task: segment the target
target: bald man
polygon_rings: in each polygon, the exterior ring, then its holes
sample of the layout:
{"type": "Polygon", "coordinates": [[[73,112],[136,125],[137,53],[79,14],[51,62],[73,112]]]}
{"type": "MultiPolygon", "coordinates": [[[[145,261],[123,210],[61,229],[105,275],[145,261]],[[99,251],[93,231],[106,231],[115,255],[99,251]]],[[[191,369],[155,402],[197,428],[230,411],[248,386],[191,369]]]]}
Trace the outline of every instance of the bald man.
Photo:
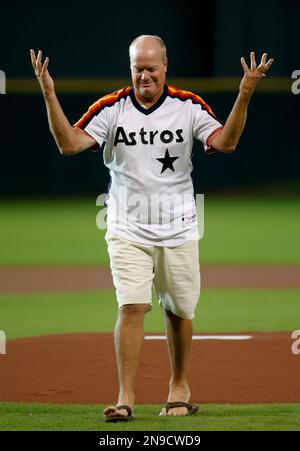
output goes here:
{"type": "Polygon", "coordinates": [[[54,83],[48,71],[48,56],[42,64],[42,51],[37,55],[31,50],[32,63],[46,102],[49,125],[61,154],[70,155],[86,150],[102,150],[104,163],[110,171],[111,181],[107,204],[107,227],[106,238],[118,305],[118,317],[114,333],[119,382],[118,403],[103,410],[107,422],[132,420],[135,397],[135,383],[144,336],[144,315],[152,309],[152,287],[164,315],[171,370],[167,402],[160,412],[161,416],[184,416],[197,413],[198,406],[189,403],[191,395],[187,377],[187,371],[192,338],[192,323],[200,293],[200,280],[198,246],[199,234],[191,174],[192,170],[191,157],[194,138],[200,140],[207,154],[218,152],[228,153],[235,150],[245,124],[248,105],[256,86],[272,64],[272,59],[267,62],[267,55],[263,54],[260,64],[256,66],[255,55],[251,53],[251,67],[241,58],[244,73],[237,98],[225,125],[220,122],[202,98],[188,91],[179,89],[166,83],[166,77],[168,60],[165,44],[159,36],[141,35],[132,42],[129,49],[132,86],[123,88],[96,101],[73,127],[64,115],[55,93],[54,83]]]}

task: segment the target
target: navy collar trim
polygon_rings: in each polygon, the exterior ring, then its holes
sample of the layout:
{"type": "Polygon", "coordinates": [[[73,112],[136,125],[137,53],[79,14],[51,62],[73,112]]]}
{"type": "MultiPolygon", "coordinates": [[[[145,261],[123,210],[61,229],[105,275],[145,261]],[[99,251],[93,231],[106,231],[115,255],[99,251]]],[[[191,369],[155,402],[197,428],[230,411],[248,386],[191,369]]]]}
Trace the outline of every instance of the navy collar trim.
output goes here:
{"type": "Polygon", "coordinates": [[[165,84],[163,92],[161,96],[158,100],[151,108],[147,109],[141,106],[136,99],[134,92],[134,88],[132,86],[130,93],[130,97],[132,102],[136,109],[137,109],[142,113],[146,115],[150,114],[160,107],[163,103],[168,95],[168,86],[166,85],[165,84]]]}

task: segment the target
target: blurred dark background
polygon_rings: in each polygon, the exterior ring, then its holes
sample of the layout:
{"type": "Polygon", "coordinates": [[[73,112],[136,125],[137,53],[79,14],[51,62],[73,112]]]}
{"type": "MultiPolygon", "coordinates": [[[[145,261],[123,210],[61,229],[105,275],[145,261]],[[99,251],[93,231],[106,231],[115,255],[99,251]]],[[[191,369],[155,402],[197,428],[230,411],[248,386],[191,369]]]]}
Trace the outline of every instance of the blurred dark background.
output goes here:
{"type": "MultiPolygon", "coordinates": [[[[49,130],[44,103],[40,92],[26,92],[26,83],[21,91],[9,90],[10,80],[34,78],[28,49],[42,49],[50,58],[49,70],[54,80],[67,78],[130,79],[128,53],[128,45],[138,34],[158,34],[164,39],[167,46],[169,62],[169,79],[180,78],[240,77],[242,72],[239,60],[241,56],[249,57],[250,50],[255,50],[258,56],[265,50],[275,59],[270,75],[263,83],[268,83],[271,78],[278,77],[288,80],[294,70],[300,69],[297,30],[300,17],[300,1],[281,0],[242,2],[235,0],[198,2],[162,0],[145,3],[136,0],[129,2],[116,1],[106,2],[85,0],[85,2],[1,2],[1,18],[0,39],[1,45],[0,70],[5,71],[7,78],[7,94],[0,96],[1,140],[0,195],[49,195],[98,193],[106,191],[109,180],[108,169],[102,164],[102,153],[84,152],[72,157],[61,157],[49,130]]],[[[300,174],[300,151],[298,131],[300,96],[291,94],[291,80],[285,89],[263,89],[255,94],[250,105],[247,125],[235,154],[206,156],[200,143],[195,143],[193,161],[194,166],[193,177],[196,190],[202,192],[213,190],[252,188],[274,183],[295,186],[300,174]]],[[[94,92],[57,93],[67,118],[73,123],[85,112],[89,105],[107,92],[97,88],[94,92]]],[[[225,121],[237,95],[238,83],[235,89],[224,89],[219,92],[198,92],[212,108],[219,118],[225,121]]],[[[180,87],[190,89],[186,84],[180,87]]]]}

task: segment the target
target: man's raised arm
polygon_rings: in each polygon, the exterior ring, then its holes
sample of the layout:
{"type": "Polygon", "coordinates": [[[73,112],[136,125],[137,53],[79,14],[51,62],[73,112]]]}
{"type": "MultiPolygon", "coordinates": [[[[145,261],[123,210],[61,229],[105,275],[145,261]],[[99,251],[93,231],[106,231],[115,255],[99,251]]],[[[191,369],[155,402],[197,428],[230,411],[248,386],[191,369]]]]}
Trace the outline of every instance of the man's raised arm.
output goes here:
{"type": "Polygon", "coordinates": [[[249,69],[243,57],[241,59],[241,63],[244,70],[244,75],[240,84],[238,96],[229,116],[221,132],[218,133],[211,143],[212,147],[220,151],[228,153],[234,151],[244,128],[247,116],[247,111],[250,99],[255,89],[259,82],[265,75],[271,66],[274,60],[270,59],[267,63],[267,55],[265,52],[261,59],[259,66],[257,66],[254,52],[251,52],[250,58],[251,60],[251,68],[249,69]]]}
{"type": "Polygon", "coordinates": [[[42,51],[39,50],[36,58],[35,51],[30,49],[32,65],[41,88],[46,105],[49,125],[51,132],[54,137],[59,150],[62,155],[69,155],[77,153],[90,148],[97,144],[95,140],[79,128],[73,128],[66,117],[57,98],[55,91],[54,82],[48,71],[49,58],[47,57],[42,65],[42,51]]]}

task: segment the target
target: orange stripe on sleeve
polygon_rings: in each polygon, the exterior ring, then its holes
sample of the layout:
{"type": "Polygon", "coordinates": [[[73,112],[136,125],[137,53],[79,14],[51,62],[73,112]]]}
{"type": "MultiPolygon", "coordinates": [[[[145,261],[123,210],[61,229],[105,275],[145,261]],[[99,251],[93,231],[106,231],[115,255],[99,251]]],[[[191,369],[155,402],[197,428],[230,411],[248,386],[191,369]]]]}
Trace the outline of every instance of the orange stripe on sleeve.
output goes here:
{"type": "Polygon", "coordinates": [[[184,99],[190,99],[197,103],[201,104],[205,109],[210,114],[215,117],[216,117],[209,105],[199,96],[189,91],[183,90],[171,85],[168,85],[168,88],[171,95],[184,99]]]}
{"type": "Polygon", "coordinates": [[[89,107],[87,112],[72,126],[75,127],[82,127],[84,123],[88,121],[93,115],[97,114],[97,113],[101,108],[112,104],[119,100],[122,97],[129,94],[130,90],[130,87],[125,87],[116,92],[106,95],[102,97],[96,101],[89,107]]]}

